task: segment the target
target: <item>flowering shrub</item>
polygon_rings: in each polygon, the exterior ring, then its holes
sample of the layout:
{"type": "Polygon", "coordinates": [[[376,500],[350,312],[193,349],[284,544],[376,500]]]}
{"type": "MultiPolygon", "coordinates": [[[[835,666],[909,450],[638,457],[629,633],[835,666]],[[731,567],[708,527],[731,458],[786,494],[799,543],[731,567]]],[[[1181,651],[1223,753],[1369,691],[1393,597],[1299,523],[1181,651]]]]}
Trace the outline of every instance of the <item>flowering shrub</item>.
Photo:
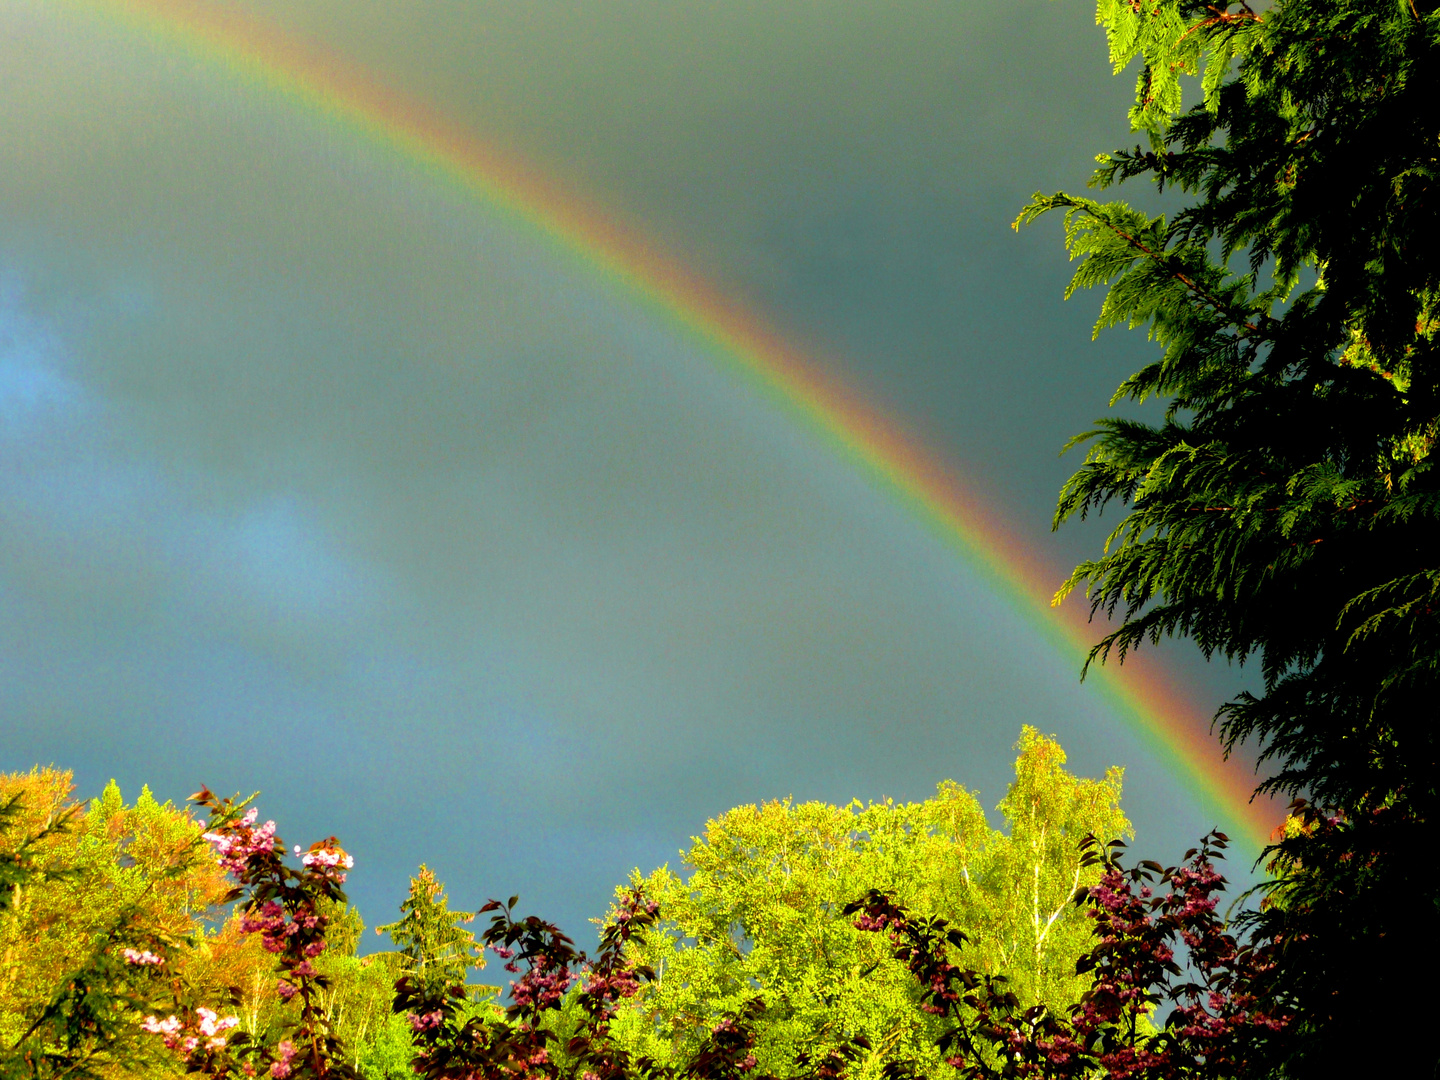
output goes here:
{"type": "Polygon", "coordinates": [[[573,987],[583,1020],[580,1031],[562,1048],[568,1057],[580,1063],[582,1073],[603,1080],[629,1075],[632,1063],[607,1037],[616,999],[633,995],[641,979],[654,977],[648,969],[629,967],[623,946],[656,919],[656,905],[637,894],[623,903],[616,917],[604,928],[597,958],[590,960],[555,926],[532,915],[517,921],[512,915],[515,897],[506,906],[491,900],[479,913],[495,912],[483,941],[511,973],[521,976],[510,983],[510,1003],[503,1018],[464,1014],[465,988],[459,985],[438,989],[411,975],[397,982],[395,1009],[407,1013],[419,1050],[413,1069],[429,1079],[493,1077],[502,1080],[555,1077],[561,1074],[550,1044],[557,1038],[548,1021],[573,987]]]}
{"type": "Polygon", "coordinates": [[[233,1016],[222,1019],[212,1010],[199,1006],[192,1016],[184,1020],[172,1014],[162,1021],[151,1015],[145,1017],[140,1026],[145,1031],[162,1036],[164,1045],[186,1057],[190,1057],[200,1050],[212,1053],[225,1047],[227,1042],[226,1031],[238,1025],[238,1018],[233,1016]]]}
{"type": "MultiPolygon", "coordinates": [[[[341,888],[354,861],[332,836],[305,849],[293,848],[302,868],[289,867],[273,821],[257,824],[257,809],[244,810],[231,799],[220,800],[204,787],[191,800],[210,812],[210,829],[203,834],[219,864],[235,883],[228,899],[242,900],[241,933],[258,935],[263,949],[275,956],[275,994],[295,1008],[292,1030],[274,1048],[262,1045],[246,1032],[227,1035],[239,1022],[203,1007],[179,1011],[163,1020],[147,1015],[140,1026],[158,1036],[180,1057],[186,1072],[218,1077],[267,1075],[277,1079],[314,1077],[357,1078],[358,1074],[344,1061],[321,1000],[329,983],[313,963],[326,949],[327,906],[346,900],[341,888]]],[[[125,959],[132,964],[160,964],[160,956],[126,949],[125,959]]]]}
{"type": "Polygon", "coordinates": [[[1103,866],[1101,882],[1076,894],[1094,922],[1096,942],[1077,967],[1094,978],[1092,988],[1062,1018],[1040,1005],[1023,1011],[1002,978],[962,968],[948,959],[946,946],[963,949],[966,936],[938,919],[917,919],[876,890],[847,908],[861,930],[887,933],[899,958],[919,983],[923,1009],[952,1021],[941,1042],[949,1063],[970,1080],[997,1080],[1002,1077],[1047,1078],[1104,1077],[1108,1080],[1167,1080],[1184,1077],[1210,1080],[1255,1074],[1282,1055],[1294,1015],[1274,1005],[1270,982],[1278,961],[1279,941],[1238,944],[1215,912],[1225,881],[1213,864],[1227,844],[1217,831],[1188,853],[1181,865],[1166,869],[1147,861],[1127,870],[1117,859],[1118,840],[1104,847],[1092,838],[1086,840],[1087,861],[1103,866]],[[1175,952],[1183,945],[1188,963],[1182,969],[1175,952]],[[1159,1009],[1171,1006],[1159,1027],[1159,1009]]]}
{"type": "MultiPolygon", "coordinates": [[[[1241,945],[1226,929],[1216,910],[1225,881],[1215,868],[1227,839],[1213,832],[1175,868],[1145,861],[1128,870],[1118,859],[1121,843],[1084,842],[1084,863],[1100,869],[1099,881],[1075,896],[1094,925],[1094,944],[1076,966],[1092,986],[1063,1016],[1040,1004],[1024,1009],[1002,975],[980,973],[954,961],[969,939],[942,918],[917,918],[876,890],[845,908],[859,930],[885,934],[917,985],[921,1009],[949,1023],[939,1042],[947,1063],[968,1080],[1101,1078],[1108,1080],[1210,1080],[1252,1074],[1279,1053],[1294,1017],[1273,1005],[1270,981],[1279,954],[1276,941],[1241,945]]],[[[633,1055],[610,1037],[617,1006],[655,976],[633,947],[658,920],[658,906],[637,888],[625,893],[602,931],[599,952],[591,959],[555,926],[534,916],[515,918],[515,898],[479,909],[493,916],[480,940],[514,976],[504,1012],[475,1007],[459,970],[449,983],[411,973],[396,982],[394,1009],[405,1016],[417,1052],[411,1068],[429,1080],[772,1080],[756,1071],[756,1024],[767,1008],[759,997],[716,1023],[690,1059],[675,1066],[633,1055]]],[[[226,1035],[232,1024],[201,1008],[188,1020],[146,1018],[145,1025],[184,1057],[189,1072],[297,1077],[352,1076],[317,1004],[324,982],[312,963],[325,949],[323,902],[337,899],[351,860],[331,837],[297,854],[300,870],[287,866],[272,824],[202,791],[196,800],[212,811],[212,829],[204,835],[248,902],[240,925],[276,957],[276,993],[298,1009],[293,1031],[272,1050],[226,1035]]],[[[800,1052],[793,1063],[796,1078],[841,1080],[871,1047],[857,1037],[812,1059],[800,1052]]],[[[903,1060],[883,1064],[888,1080],[905,1080],[914,1070],[903,1060]]],[[[145,950],[128,950],[127,963],[152,964],[159,958],[145,950]]]]}
{"type": "MultiPolygon", "coordinates": [[[[775,1080],[756,1071],[756,1025],[767,1009],[759,997],[715,1024],[689,1061],[674,1067],[629,1052],[610,1037],[619,1002],[632,997],[656,972],[635,960],[640,951],[632,948],[658,920],[658,905],[636,887],[623,894],[601,933],[599,950],[592,960],[558,929],[534,916],[514,919],[515,897],[505,904],[492,900],[479,911],[495,913],[481,940],[517,978],[509,986],[510,1003],[503,1017],[464,1016],[465,987],[456,984],[441,992],[427,990],[425,982],[409,976],[397,983],[396,1010],[406,1012],[419,1051],[412,1068],[429,1080],[630,1080],[775,1080]],[[559,1021],[562,1005],[578,1020],[564,1037],[559,1021]]],[[[839,1080],[870,1044],[858,1037],[813,1059],[801,1052],[796,1059],[795,1080],[839,1080]]]]}
{"type": "MultiPolygon", "coordinates": [[[[1269,916],[1303,914],[1312,900],[1292,883],[1301,865],[1288,846],[1279,851],[1292,885],[1251,921],[1250,941],[1239,943],[1216,914],[1225,881],[1214,866],[1227,844],[1223,834],[1212,833],[1177,866],[1121,865],[1118,842],[1085,841],[1083,860],[1099,877],[1074,897],[1093,926],[1093,942],[1076,967],[1090,987],[1063,1015],[1043,1003],[1024,1009],[1003,975],[981,973],[956,961],[972,945],[964,933],[938,917],[918,917],[878,890],[843,908],[858,930],[887,936],[893,955],[912,976],[919,1007],[944,1027],[938,1044],[946,1063],[965,1079],[1207,1080],[1268,1075],[1302,1035],[1279,971],[1283,948],[1297,948],[1297,937],[1269,916]]],[[[27,1037],[77,1023],[102,1034],[120,1024],[147,1035],[190,1075],[359,1080],[327,1018],[328,980],[315,963],[326,955],[334,911],[353,860],[332,837],[288,855],[271,822],[259,823],[257,811],[202,791],[193,799],[210,812],[209,828],[199,837],[234,884],[225,899],[241,901],[235,926],[273,960],[272,992],[290,1019],[281,1039],[269,1046],[186,988],[181,941],[125,919],[108,930],[88,967],[72,974],[63,999],[51,1004],[27,1037]]],[[[592,959],[550,922],[514,916],[515,899],[482,907],[492,918],[480,940],[514,976],[504,1010],[476,999],[464,982],[469,950],[446,952],[443,963],[416,964],[395,984],[393,1006],[414,1045],[413,1072],[430,1080],[776,1080],[757,1064],[757,1030],[772,1019],[761,996],[709,1022],[703,1042],[666,1064],[627,1050],[611,1033],[620,1005],[657,976],[644,962],[644,936],[659,920],[658,904],[638,886],[621,895],[592,959]]],[[[856,1069],[879,1070],[884,1080],[915,1080],[915,1068],[888,1046],[876,1052],[863,1036],[854,1035],[787,1058],[781,1071],[791,1080],[842,1080],[856,1069]]],[[[0,1080],[73,1075],[74,1047],[0,1060],[0,1080]]],[[[1306,842],[1323,841],[1346,821],[1312,815],[1306,842]]],[[[473,917],[441,909],[430,913],[444,930],[473,917]]]]}

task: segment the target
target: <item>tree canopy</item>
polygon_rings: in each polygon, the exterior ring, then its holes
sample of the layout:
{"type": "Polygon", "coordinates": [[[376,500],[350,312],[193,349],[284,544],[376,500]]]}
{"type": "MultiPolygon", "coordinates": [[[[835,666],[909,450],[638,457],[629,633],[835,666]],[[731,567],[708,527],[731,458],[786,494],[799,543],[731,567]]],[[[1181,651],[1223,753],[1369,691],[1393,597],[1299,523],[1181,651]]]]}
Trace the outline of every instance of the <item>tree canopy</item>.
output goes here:
{"type": "Polygon", "coordinates": [[[223,874],[198,842],[199,826],[184,809],[156,802],[147,788],[128,806],[112,781],[97,798],[82,806],[73,800],[71,774],[50,768],[0,777],[0,853],[8,870],[0,882],[0,1049],[19,1054],[55,1054],[83,1073],[134,1059],[153,1064],[149,1039],[136,1027],[130,1014],[137,999],[136,972],[119,961],[122,948],[180,941],[195,931],[229,890],[223,874]]]}
{"type": "Polygon", "coordinates": [[[1437,767],[1436,697],[1440,655],[1440,476],[1432,466],[1440,419],[1440,13],[1434,0],[1281,0],[1275,4],[1100,1],[1115,68],[1140,67],[1131,121],[1145,142],[1101,157],[1091,187],[1148,179],[1177,210],[1166,215],[1070,194],[1037,195],[1016,225],[1062,210],[1075,273],[1070,288],[1107,287],[1096,328],[1143,325],[1158,345],[1156,357],[1119,386],[1115,402],[1163,401],[1163,421],[1108,417],[1075,439],[1089,454],[1061,493],[1055,524],[1118,504],[1123,510],[1100,557],[1081,563],[1062,590],[1086,589],[1093,611],[1120,618],[1090,654],[1100,660],[1172,634],[1191,637],[1207,655],[1258,659],[1264,689],[1235,696],[1217,715],[1227,746],[1254,739],[1269,767],[1261,788],[1301,795],[1329,809],[1311,813],[1278,853],[1285,877],[1265,924],[1292,942],[1289,986],[1311,1027],[1314,1060],[1329,1068],[1362,1052],[1337,1017],[1382,1019],[1374,986],[1435,967],[1440,890],[1410,854],[1433,848],[1437,767]],[[1184,76],[1200,79],[1187,105],[1184,76]]]}
{"type": "Polygon", "coordinates": [[[377,934],[388,934],[399,950],[400,965],[404,972],[431,989],[464,982],[470,966],[484,968],[484,957],[476,951],[474,935],[461,928],[461,924],[472,922],[475,913],[451,912],[444,886],[425,865],[421,864],[401,905],[402,918],[394,923],[375,927],[377,934]]]}
{"type": "Polygon", "coordinates": [[[760,1069],[782,1074],[798,1053],[824,1054],[857,1034],[869,1039],[872,1050],[859,1064],[857,1075],[873,1075],[897,1057],[939,1067],[937,1020],[922,1010],[907,967],[890,955],[886,940],[857,930],[843,908],[869,889],[882,889],[915,912],[966,928],[969,964],[1003,977],[1027,1006],[1043,1002],[1061,1012],[1085,990],[1090,980],[1076,975],[1076,960],[1090,946],[1090,923],[1071,902],[1078,889],[1098,881],[1099,869],[1082,867],[1078,844],[1088,834],[1117,837],[1130,829],[1119,807],[1122,776],[1118,767],[1099,780],[1079,779],[1065,769],[1065,753],[1055,741],[1026,726],[1019,741],[1014,782],[999,807],[1007,830],[992,829],[974,795],[949,780],[940,784],[934,797],[917,803],[823,804],[782,801],[736,808],[709,823],[684,856],[684,878],[664,868],[629,883],[659,904],[663,922],[637,946],[639,960],[656,971],[658,977],[622,1006],[614,1027],[620,1042],[636,1054],[672,1062],[697,1051],[716,1023],[758,997],[766,1005],[755,1050],[760,1069]]]}

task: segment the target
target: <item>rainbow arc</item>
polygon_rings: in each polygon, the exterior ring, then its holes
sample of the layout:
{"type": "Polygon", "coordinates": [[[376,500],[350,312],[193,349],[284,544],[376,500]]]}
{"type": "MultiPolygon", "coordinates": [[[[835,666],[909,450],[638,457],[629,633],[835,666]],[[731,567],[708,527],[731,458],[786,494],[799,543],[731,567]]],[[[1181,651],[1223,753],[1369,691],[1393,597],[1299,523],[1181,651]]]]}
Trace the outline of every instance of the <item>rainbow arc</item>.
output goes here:
{"type": "MultiPolygon", "coordinates": [[[[182,49],[301,109],[322,115],[357,137],[387,148],[420,170],[507,215],[567,258],[613,283],[622,293],[701,344],[712,358],[852,463],[926,529],[972,564],[997,590],[1022,611],[1044,639],[1078,664],[1095,633],[1077,601],[1051,609],[1055,573],[1027,553],[1027,545],[926,448],[755,316],[643,239],[637,231],[426,105],[385,86],[336,54],[293,39],[222,4],[191,0],[72,0],[77,6],[122,20],[171,48],[182,49]]],[[[1093,668],[1090,677],[1151,752],[1184,781],[1214,821],[1254,854],[1266,843],[1282,814],[1270,800],[1250,799],[1256,776],[1239,760],[1226,760],[1209,729],[1209,719],[1184,698],[1150,657],[1132,655],[1123,667],[1093,668]]]]}

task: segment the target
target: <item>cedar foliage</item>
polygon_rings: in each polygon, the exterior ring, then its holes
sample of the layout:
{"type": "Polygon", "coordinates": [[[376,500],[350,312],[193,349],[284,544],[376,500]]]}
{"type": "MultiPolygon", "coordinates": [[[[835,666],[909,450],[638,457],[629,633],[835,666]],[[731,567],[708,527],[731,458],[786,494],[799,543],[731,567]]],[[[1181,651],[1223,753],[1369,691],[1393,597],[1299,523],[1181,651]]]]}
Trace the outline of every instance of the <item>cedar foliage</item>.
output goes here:
{"type": "Polygon", "coordinates": [[[1113,402],[1158,399],[1167,406],[1159,424],[1111,416],[1075,439],[1089,454],[1061,492],[1055,525],[1117,504],[1123,511],[1100,557],[1081,563],[1061,590],[1085,589],[1093,612],[1120,620],[1090,653],[1093,662],[1172,635],[1192,638],[1208,656],[1259,660],[1264,690],[1228,701],[1216,717],[1227,748],[1253,739],[1269,767],[1260,789],[1305,796],[1330,812],[1305,807],[1276,854],[1281,880],[1256,930],[1288,942],[1276,993],[1296,1002],[1307,1036],[1285,1070],[1299,1075],[1412,1052],[1398,1039],[1379,1049],[1357,1032],[1385,1026],[1383,1006],[1436,963],[1439,889],[1413,856],[1435,846],[1437,676],[1440,670],[1440,478],[1433,468],[1440,421],[1440,8],[1434,0],[1282,0],[1270,5],[1179,0],[1099,0],[1115,70],[1139,61],[1132,125],[1146,142],[1099,158],[1092,189],[1145,178],[1182,207],[1170,217],[1070,194],[1036,195],[1015,224],[1061,210],[1069,255],[1080,262],[1069,289],[1107,286],[1096,328],[1146,326],[1159,355],[1119,386],[1113,402]],[[1185,105],[1183,76],[1200,76],[1198,101],[1185,105]]]}

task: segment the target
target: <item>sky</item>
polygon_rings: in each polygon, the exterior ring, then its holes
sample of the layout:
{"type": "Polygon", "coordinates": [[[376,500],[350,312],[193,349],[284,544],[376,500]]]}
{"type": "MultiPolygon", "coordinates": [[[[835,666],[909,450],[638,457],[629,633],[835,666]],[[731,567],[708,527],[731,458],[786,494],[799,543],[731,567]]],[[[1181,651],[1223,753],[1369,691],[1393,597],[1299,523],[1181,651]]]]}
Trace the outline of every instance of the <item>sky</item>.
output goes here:
{"type": "MultiPolygon", "coordinates": [[[[526,908],[581,928],[631,870],[671,863],[711,816],[762,799],[920,799],[954,778],[992,807],[1004,793],[1022,723],[1057,735],[1082,775],[1126,766],[1125,806],[1147,851],[1173,858],[1216,821],[1193,789],[1038,626],[1053,615],[1018,602],[848,459],[722,363],[702,338],[511,214],[237,69],[123,16],[111,0],[0,0],[0,574],[0,771],[55,763],[92,795],[109,779],[179,801],[198,786],[250,793],[296,844],[334,833],[357,858],[351,893],[369,923],[387,922],[422,860],[448,884],[456,908],[519,892],[526,908]]],[[[1132,79],[1110,73],[1102,34],[1084,0],[873,2],[187,0],[193,10],[224,8],[347,63],[541,175],[706,282],[921,444],[1056,582],[1104,538],[1093,524],[1049,531],[1056,492],[1078,459],[1058,454],[1148,353],[1143,333],[1090,336],[1099,297],[1060,298],[1069,272],[1055,221],[1015,234],[1009,223],[1033,191],[1083,187],[1096,153],[1133,142],[1124,120],[1132,79]]],[[[1203,718],[1249,677],[1169,645],[1157,651],[1168,681],[1203,718]]]]}

